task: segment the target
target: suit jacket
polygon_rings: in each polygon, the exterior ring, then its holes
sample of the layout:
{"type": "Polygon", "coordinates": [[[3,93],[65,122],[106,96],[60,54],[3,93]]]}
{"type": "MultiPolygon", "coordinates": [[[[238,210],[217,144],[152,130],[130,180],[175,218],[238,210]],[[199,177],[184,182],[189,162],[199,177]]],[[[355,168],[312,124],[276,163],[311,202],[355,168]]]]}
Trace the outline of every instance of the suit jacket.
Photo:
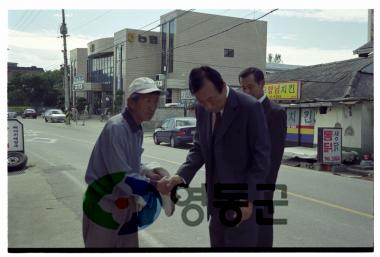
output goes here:
{"type": "Polygon", "coordinates": [[[269,184],[275,184],[277,179],[278,172],[280,167],[283,155],[287,130],[287,117],[285,109],[279,105],[271,101],[266,97],[262,103],[267,121],[270,137],[271,144],[270,171],[265,181],[269,184]]]}
{"type": "MultiPolygon", "coordinates": [[[[271,101],[266,97],[262,103],[267,121],[269,131],[270,135],[271,147],[271,156],[270,171],[266,179],[266,183],[272,185],[276,184],[277,176],[280,167],[283,154],[285,141],[287,130],[287,122],[286,111],[279,105],[271,101]]],[[[258,237],[257,246],[262,247],[273,247],[273,214],[267,209],[262,212],[265,220],[271,224],[269,225],[259,226],[257,231],[258,237]]],[[[264,194],[266,200],[273,200],[274,191],[266,191],[264,194]]],[[[256,205],[255,210],[256,213],[259,209],[263,209],[264,208],[256,205]]]]}
{"type": "Polygon", "coordinates": [[[218,182],[224,184],[248,184],[248,200],[251,201],[263,199],[263,194],[256,190],[256,184],[263,184],[269,172],[270,142],[266,119],[261,104],[249,95],[231,89],[225,105],[221,122],[216,132],[213,147],[210,142],[212,137],[211,126],[212,114],[199,105],[196,108],[196,116],[197,120],[196,129],[196,133],[194,137],[194,146],[190,149],[186,160],[179,169],[177,173],[180,176],[189,184],[199,169],[205,164],[206,172],[206,185],[208,200],[208,217],[214,210],[219,211],[213,207],[215,178],[218,182]],[[215,162],[212,164],[212,153],[215,157],[215,162]]]}

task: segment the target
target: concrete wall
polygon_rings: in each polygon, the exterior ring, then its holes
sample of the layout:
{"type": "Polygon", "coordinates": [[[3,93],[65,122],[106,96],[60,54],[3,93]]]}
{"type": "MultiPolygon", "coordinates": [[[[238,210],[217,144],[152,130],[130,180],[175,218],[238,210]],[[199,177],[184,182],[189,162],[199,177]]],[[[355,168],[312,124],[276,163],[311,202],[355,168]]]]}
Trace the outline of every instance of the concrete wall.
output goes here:
{"type": "Polygon", "coordinates": [[[87,44],[87,50],[88,56],[98,54],[100,53],[113,52],[114,39],[113,37],[109,37],[107,38],[103,38],[92,41],[87,44]]]}
{"type": "Polygon", "coordinates": [[[114,48],[115,46],[114,53],[115,53],[114,58],[114,84],[116,87],[116,85],[122,89],[124,89],[125,85],[126,69],[126,55],[127,29],[126,29],[119,31],[114,34],[114,48]],[[121,62],[121,66],[120,68],[116,62],[119,57],[115,56],[120,54],[120,50],[121,52],[121,62]],[[120,78],[116,75],[119,69],[121,69],[120,74],[121,72],[121,77],[122,79],[118,82],[115,80],[120,78]],[[116,48],[117,48],[119,49],[117,51],[116,48]]]}
{"type": "Polygon", "coordinates": [[[115,33],[114,38],[114,42],[115,46],[122,46],[122,72],[123,80],[122,87],[125,93],[125,97],[128,93],[128,86],[134,79],[143,76],[155,79],[155,75],[160,73],[161,57],[161,33],[155,32],[130,29],[126,29],[115,33]],[[149,41],[149,36],[156,36],[158,39],[156,44],[151,44],[149,41]],[[138,42],[138,36],[139,34],[147,38],[147,43],[138,42]],[[128,41],[128,33],[132,33],[136,36],[133,42],[128,41]]]}
{"type": "Polygon", "coordinates": [[[317,144],[318,136],[318,127],[334,127],[336,123],[340,123],[342,128],[343,137],[342,142],[344,148],[352,148],[358,151],[362,146],[362,114],[363,116],[362,108],[362,104],[356,104],[351,106],[351,113],[350,110],[350,106],[339,104],[327,108],[327,114],[322,114],[318,111],[316,111],[315,120],[316,120],[314,134],[314,144],[317,144]],[[347,134],[349,126],[353,131],[353,136],[347,134]]]}
{"type": "Polygon", "coordinates": [[[156,74],[160,73],[161,57],[160,50],[161,52],[161,34],[158,32],[147,32],[140,30],[134,30],[128,29],[127,33],[136,33],[136,38],[135,42],[131,42],[127,41],[126,46],[126,76],[124,80],[124,87],[126,94],[128,91],[128,87],[131,82],[135,79],[142,76],[149,77],[155,79],[156,74]],[[152,44],[148,42],[144,43],[138,42],[137,37],[138,34],[141,34],[149,39],[149,35],[158,37],[158,44],[152,44]]]}
{"type": "MultiPolygon", "coordinates": [[[[239,26],[225,33],[219,35],[207,40],[192,45],[174,49],[174,69],[173,73],[169,73],[169,78],[173,78],[185,80],[187,85],[189,71],[194,67],[202,65],[210,65],[219,71],[228,84],[238,85],[238,75],[240,71],[249,66],[255,66],[265,71],[266,57],[267,29],[267,22],[263,21],[258,21],[239,26]],[[234,58],[224,57],[224,49],[234,49],[234,58]]],[[[220,31],[224,29],[248,20],[238,18],[192,12],[184,15],[176,19],[176,29],[174,43],[175,47],[200,39],[220,31]]],[[[161,23],[170,21],[174,17],[184,12],[178,10],[161,17],[161,23]]]]}
{"type": "Polygon", "coordinates": [[[73,74],[73,76],[82,75],[86,80],[87,74],[87,48],[77,48],[70,51],[70,65],[74,60],[75,62],[75,67],[70,67],[72,68],[72,71],[74,71],[74,68],[76,69],[76,74],[73,74]]]}
{"type": "Polygon", "coordinates": [[[361,132],[362,148],[363,153],[365,152],[374,153],[374,107],[373,102],[367,102],[362,104],[362,116],[361,114],[362,120],[362,128],[361,132]]]}

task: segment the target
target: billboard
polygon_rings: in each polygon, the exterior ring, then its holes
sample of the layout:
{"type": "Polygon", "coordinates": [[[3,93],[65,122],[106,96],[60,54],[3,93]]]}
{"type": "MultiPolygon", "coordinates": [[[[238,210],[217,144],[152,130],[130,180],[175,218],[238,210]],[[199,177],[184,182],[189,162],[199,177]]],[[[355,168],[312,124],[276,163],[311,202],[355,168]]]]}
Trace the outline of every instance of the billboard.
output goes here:
{"type": "Polygon", "coordinates": [[[268,97],[269,99],[276,100],[298,100],[300,99],[301,91],[301,82],[299,81],[291,81],[287,82],[281,82],[277,83],[265,84],[264,88],[264,92],[268,97]]]}

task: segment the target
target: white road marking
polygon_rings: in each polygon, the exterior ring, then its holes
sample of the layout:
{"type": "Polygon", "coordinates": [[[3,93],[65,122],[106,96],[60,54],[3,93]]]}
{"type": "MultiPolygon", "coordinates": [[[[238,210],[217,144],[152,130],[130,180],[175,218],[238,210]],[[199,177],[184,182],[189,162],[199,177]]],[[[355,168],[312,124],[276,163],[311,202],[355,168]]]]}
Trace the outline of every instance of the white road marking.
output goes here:
{"type": "Polygon", "coordinates": [[[83,193],[84,193],[87,188],[87,186],[79,181],[78,179],[67,171],[63,171],[62,173],[63,173],[73,182],[82,189],[83,193]]]}
{"type": "Polygon", "coordinates": [[[56,142],[58,140],[56,139],[51,138],[47,138],[33,137],[35,138],[26,139],[25,142],[29,142],[42,143],[47,143],[52,144],[56,142]]]}
{"type": "MultiPolygon", "coordinates": [[[[46,162],[51,166],[55,166],[53,167],[57,166],[55,163],[51,162],[38,154],[37,154],[34,152],[30,152],[30,154],[31,154],[42,160],[46,162]]],[[[29,155],[29,152],[28,153],[29,155]]]]}

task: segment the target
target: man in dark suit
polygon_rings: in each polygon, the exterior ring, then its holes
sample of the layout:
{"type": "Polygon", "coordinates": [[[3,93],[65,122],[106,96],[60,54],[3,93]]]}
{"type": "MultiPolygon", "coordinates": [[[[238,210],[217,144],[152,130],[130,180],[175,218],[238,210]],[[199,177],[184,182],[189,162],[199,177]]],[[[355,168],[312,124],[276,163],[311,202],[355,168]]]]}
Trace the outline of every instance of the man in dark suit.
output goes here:
{"type": "MultiPolygon", "coordinates": [[[[244,92],[256,98],[263,106],[270,134],[271,145],[270,172],[266,179],[266,184],[275,185],[283,154],[285,141],[287,130],[287,122],[286,111],[279,105],[270,100],[264,93],[264,88],[265,82],[263,73],[259,68],[251,67],[242,71],[239,76],[239,81],[244,92]]],[[[271,225],[259,225],[259,238],[258,242],[260,247],[272,247],[273,243],[273,214],[269,213],[268,210],[264,210],[264,213],[268,213],[263,218],[270,220],[271,225]]],[[[264,193],[266,201],[267,200],[273,201],[273,197],[274,191],[270,191],[264,193]]]]}
{"type": "Polygon", "coordinates": [[[262,194],[256,188],[256,184],[263,184],[269,172],[270,141],[267,125],[261,104],[253,98],[241,92],[236,91],[226,85],[218,71],[206,66],[202,66],[191,71],[189,78],[189,89],[199,103],[196,108],[196,133],[194,137],[194,146],[190,149],[186,160],[179,169],[176,175],[170,179],[170,188],[181,183],[189,184],[199,169],[205,164],[208,203],[207,204],[207,218],[210,219],[209,228],[211,247],[256,247],[257,243],[256,229],[257,230],[255,213],[253,213],[253,201],[263,199],[262,194]],[[218,206],[219,200],[229,200],[219,195],[221,185],[223,193],[229,193],[226,184],[232,184],[232,187],[242,185],[247,188],[237,191],[246,193],[246,197],[241,197],[234,202],[235,211],[230,210],[231,201],[218,206]],[[236,207],[235,203],[240,203],[245,206],[236,207]]]}

